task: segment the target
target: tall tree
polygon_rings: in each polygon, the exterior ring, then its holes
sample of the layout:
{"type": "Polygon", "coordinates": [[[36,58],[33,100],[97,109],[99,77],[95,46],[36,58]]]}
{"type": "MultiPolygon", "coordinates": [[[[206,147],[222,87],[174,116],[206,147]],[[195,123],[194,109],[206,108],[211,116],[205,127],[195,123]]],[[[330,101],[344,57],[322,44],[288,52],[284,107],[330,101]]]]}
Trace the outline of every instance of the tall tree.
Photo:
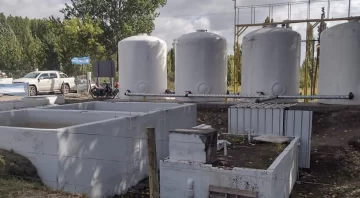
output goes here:
{"type": "Polygon", "coordinates": [[[233,76],[233,71],[234,59],[234,55],[230,54],[229,56],[228,54],[227,61],[227,86],[231,86],[233,81],[232,82],[233,76]]]}
{"type": "Polygon", "coordinates": [[[93,20],[89,17],[85,17],[84,19],[76,18],[69,19],[62,21],[53,19],[50,24],[53,30],[55,35],[60,35],[59,41],[55,46],[55,51],[58,55],[59,60],[62,64],[62,69],[66,72],[72,74],[79,74],[80,71],[78,67],[73,66],[71,63],[71,58],[81,56],[90,56],[92,60],[96,60],[101,59],[105,51],[105,49],[103,45],[99,43],[99,37],[103,32],[99,25],[99,22],[93,20]]]}
{"type": "Polygon", "coordinates": [[[154,23],[154,19],[160,15],[156,10],[157,8],[166,4],[166,0],[71,0],[71,4],[66,4],[66,7],[60,11],[65,14],[65,19],[70,19],[74,17],[84,19],[87,15],[92,17],[93,20],[99,20],[101,28],[104,32],[99,41],[106,47],[107,53],[107,57],[110,58],[117,50],[117,43],[124,38],[140,33],[146,33],[150,34],[153,30],[155,26],[154,23]]]}
{"type": "Polygon", "coordinates": [[[169,81],[168,86],[169,88],[173,89],[172,84],[174,83],[175,79],[175,40],[172,45],[172,48],[168,51],[167,56],[167,69],[168,83],[169,81]]]}
{"type": "Polygon", "coordinates": [[[238,77],[237,82],[238,80],[240,86],[241,84],[241,79],[242,63],[242,45],[238,44],[236,47],[235,56],[234,58],[237,58],[236,63],[237,61],[237,72],[236,70],[238,77]]]}
{"type": "Polygon", "coordinates": [[[31,21],[31,29],[33,36],[41,41],[41,45],[43,53],[43,61],[42,65],[39,65],[39,69],[46,70],[60,70],[60,66],[61,64],[58,58],[59,54],[56,51],[56,46],[58,46],[60,41],[60,35],[57,34],[55,29],[53,29],[52,22],[57,20],[53,19],[55,18],[52,18],[48,19],[35,19],[31,21]]]}
{"type": "Polygon", "coordinates": [[[15,35],[21,46],[21,60],[19,64],[21,64],[19,66],[23,69],[27,69],[32,70],[43,64],[44,58],[44,54],[42,50],[42,46],[41,41],[37,38],[33,36],[31,29],[31,20],[28,18],[24,18],[16,16],[14,17],[10,15],[11,16],[7,17],[7,22],[14,32],[15,35]]]}
{"type": "Polygon", "coordinates": [[[310,88],[311,86],[311,78],[313,75],[315,71],[315,67],[314,50],[314,41],[313,28],[312,24],[308,23],[307,28],[307,33],[306,54],[305,59],[303,62],[301,69],[300,87],[304,89],[305,87],[310,88]],[[306,83],[305,81],[306,78],[306,83]]]}
{"type": "Polygon", "coordinates": [[[0,49],[0,69],[3,70],[19,69],[19,63],[21,59],[21,46],[18,40],[17,39],[15,34],[11,27],[7,22],[7,20],[5,16],[1,13],[0,14],[0,44],[1,42],[0,49]]]}

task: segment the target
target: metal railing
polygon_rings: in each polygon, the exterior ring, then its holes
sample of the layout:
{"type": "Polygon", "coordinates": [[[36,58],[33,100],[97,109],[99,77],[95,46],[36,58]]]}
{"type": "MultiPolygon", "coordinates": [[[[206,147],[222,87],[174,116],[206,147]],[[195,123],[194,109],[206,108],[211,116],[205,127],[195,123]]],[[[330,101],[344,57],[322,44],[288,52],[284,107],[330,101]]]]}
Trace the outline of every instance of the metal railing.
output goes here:
{"type": "Polygon", "coordinates": [[[309,95],[303,96],[305,95],[291,96],[272,96],[260,94],[258,95],[241,95],[240,93],[236,94],[192,94],[191,92],[187,92],[183,94],[169,93],[159,93],[161,94],[153,93],[133,93],[128,90],[127,91],[124,96],[139,96],[144,97],[144,99],[147,97],[162,97],[166,98],[177,97],[200,98],[222,98],[227,99],[231,98],[236,99],[255,99],[257,103],[280,99],[344,99],[351,100],[355,97],[353,93],[351,92],[347,95],[309,95]]]}

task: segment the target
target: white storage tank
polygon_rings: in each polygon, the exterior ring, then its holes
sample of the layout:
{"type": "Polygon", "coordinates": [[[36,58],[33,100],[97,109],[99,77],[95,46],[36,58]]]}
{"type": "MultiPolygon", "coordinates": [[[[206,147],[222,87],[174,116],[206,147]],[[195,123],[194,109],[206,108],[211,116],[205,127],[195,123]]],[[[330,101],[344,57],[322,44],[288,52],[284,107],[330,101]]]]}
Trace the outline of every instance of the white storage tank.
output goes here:
{"type": "MultiPolygon", "coordinates": [[[[196,32],[190,33],[182,36],[175,41],[175,94],[185,94],[185,92],[189,91],[194,94],[226,94],[227,90],[227,46],[226,39],[216,34],[208,32],[205,30],[197,30],[196,32]]],[[[198,101],[213,101],[224,100],[220,98],[177,98],[178,100],[189,101],[187,100],[198,101]]]]}
{"type": "Polygon", "coordinates": [[[325,30],[321,35],[320,61],[319,76],[319,95],[348,95],[351,91],[355,96],[353,100],[341,100],[335,99],[319,100],[320,103],[331,104],[343,104],[360,105],[360,21],[351,21],[349,22],[337,25],[325,30]]]}
{"type": "Polygon", "coordinates": [[[243,37],[242,52],[242,63],[241,86],[241,94],[252,95],[256,95],[262,92],[266,95],[299,95],[299,90],[301,46],[301,35],[297,32],[287,28],[273,26],[269,26],[249,33],[243,37]]]}
{"type": "MultiPolygon", "coordinates": [[[[167,55],[167,46],[166,42],[158,38],[144,34],[133,36],[125,39],[119,42],[118,47],[119,78],[120,88],[120,97],[125,98],[124,94],[128,89],[133,93],[164,93],[167,88],[167,69],[166,65],[167,55]]],[[[137,99],[141,97],[132,97],[130,98],[137,99]]]]}

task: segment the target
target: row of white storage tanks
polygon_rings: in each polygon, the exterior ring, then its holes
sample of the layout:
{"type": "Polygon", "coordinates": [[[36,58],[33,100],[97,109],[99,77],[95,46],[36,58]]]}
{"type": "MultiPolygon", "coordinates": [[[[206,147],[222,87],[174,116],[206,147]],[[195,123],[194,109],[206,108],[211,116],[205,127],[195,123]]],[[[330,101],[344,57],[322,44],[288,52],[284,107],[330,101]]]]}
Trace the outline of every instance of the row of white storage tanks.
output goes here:
{"type": "MultiPolygon", "coordinates": [[[[260,91],[267,95],[299,95],[301,44],[301,37],[299,33],[287,28],[268,26],[254,31],[244,36],[242,44],[242,72],[241,77],[242,90],[241,94],[250,95],[257,95],[260,91]]],[[[198,31],[184,35],[175,40],[175,94],[182,94],[189,91],[194,94],[227,94],[227,46],[226,39],[216,34],[202,30],[198,31]]],[[[357,20],[337,25],[326,30],[321,35],[321,49],[319,79],[319,95],[347,95],[350,91],[355,94],[354,100],[322,100],[321,103],[334,104],[360,104],[360,98],[356,97],[360,92],[360,24],[357,20]]],[[[138,35],[121,40],[118,45],[119,61],[119,71],[120,93],[125,93],[128,89],[133,93],[163,93],[167,88],[167,46],[165,42],[155,37],[144,35],[138,35]]]]}

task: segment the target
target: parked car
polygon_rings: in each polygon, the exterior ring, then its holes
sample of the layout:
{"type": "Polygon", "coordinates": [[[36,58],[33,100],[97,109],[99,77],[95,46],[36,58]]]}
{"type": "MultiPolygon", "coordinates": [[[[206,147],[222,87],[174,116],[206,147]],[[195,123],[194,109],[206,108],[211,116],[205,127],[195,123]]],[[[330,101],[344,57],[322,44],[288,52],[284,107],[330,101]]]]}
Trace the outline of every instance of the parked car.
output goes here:
{"type": "Polygon", "coordinates": [[[47,93],[60,91],[61,93],[65,94],[69,93],[71,89],[76,86],[75,82],[75,78],[71,77],[68,77],[65,73],[57,71],[35,71],[27,74],[22,78],[13,80],[13,83],[28,83],[29,85],[29,92],[31,96],[34,96],[41,92],[47,92],[47,93]]]}

